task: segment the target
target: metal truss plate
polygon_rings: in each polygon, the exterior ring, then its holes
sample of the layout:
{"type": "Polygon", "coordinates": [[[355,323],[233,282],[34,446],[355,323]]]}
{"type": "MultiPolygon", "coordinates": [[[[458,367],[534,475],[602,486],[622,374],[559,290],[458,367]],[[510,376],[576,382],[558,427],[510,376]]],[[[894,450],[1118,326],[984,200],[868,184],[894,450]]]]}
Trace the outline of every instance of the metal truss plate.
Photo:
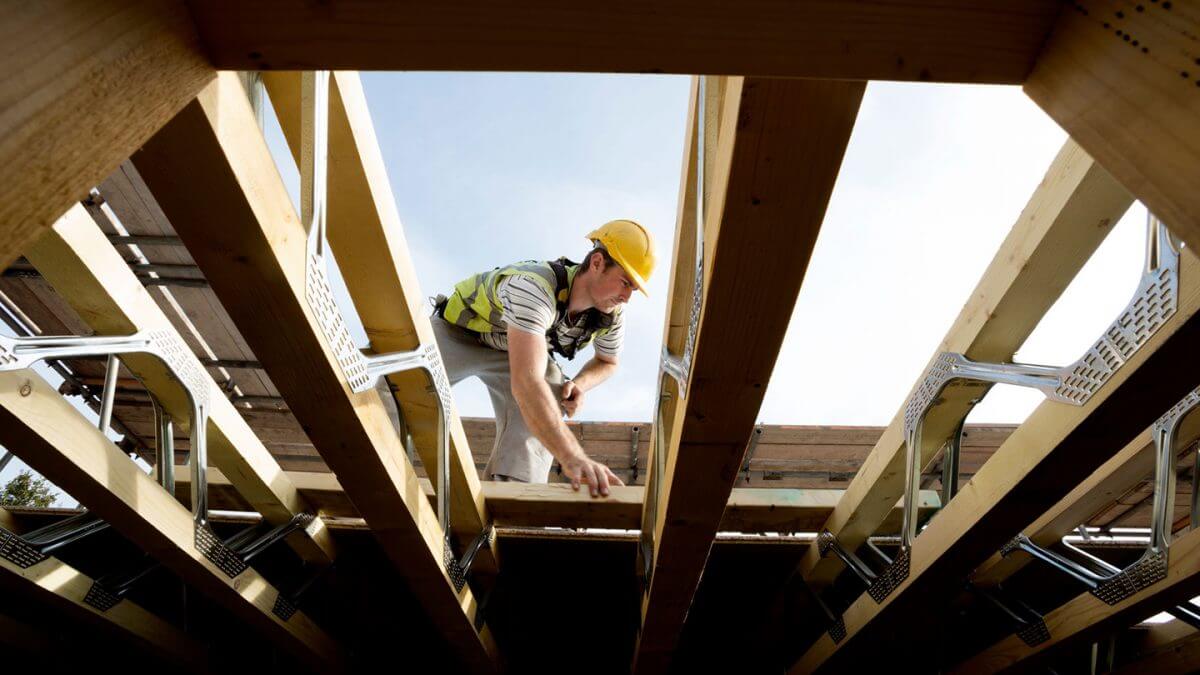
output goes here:
{"type": "Polygon", "coordinates": [[[179,336],[168,331],[151,331],[149,338],[155,355],[161,359],[192,397],[196,405],[207,409],[209,405],[209,377],[191,350],[183,342],[179,336]]]}
{"type": "Polygon", "coordinates": [[[1154,424],[1152,428],[1154,436],[1158,436],[1159,432],[1173,430],[1184,416],[1200,405],[1200,390],[1194,390],[1185,397],[1157,420],[1154,424]]]}
{"type": "Polygon", "coordinates": [[[0,557],[25,570],[49,558],[31,545],[18,535],[0,527],[0,557]]]}
{"type": "Polygon", "coordinates": [[[1000,550],[1001,557],[1006,557],[1016,551],[1021,550],[1021,545],[1024,539],[1022,534],[1019,534],[1004,544],[1000,550]]]}
{"type": "Polygon", "coordinates": [[[289,620],[297,612],[297,608],[283,593],[278,593],[272,609],[273,614],[285,622],[289,620]]]}
{"type": "Polygon", "coordinates": [[[1142,558],[1112,577],[1098,585],[1091,593],[1110,606],[1115,605],[1144,589],[1166,578],[1168,573],[1168,557],[1166,551],[1148,551],[1142,558]]]}
{"type": "Polygon", "coordinates": [[[1035,647],[1050,640],[1050,635],[1048,629],[1043,620],[1040,619],[1029,623],[1015,633],[1028,647],[1035,647]]]}
{"type": "Polygon", "coordinates": [[[841,643],[847,636],[847,632],[843,616],[838,616],[831,625],[828,630],[828,634],[835,644],[841,643]]]}
{"type": "Polygon", "coordinates": [[[226,546],[207,524],[195,526],[195,546],[197,550],[231,579],[237,577],[249,567],[240,556],[226,546]]]}
{"type": "Polygon", "coordinates": [[[906,438],[909,435],[909,431],[916,426],[924,412],[929,409],[940,394],[945,385],[954,376],[954,369],[959,355],[949,352],[941,352],[930,366],[917,389],[910,398],[905,409],[904,426],[906,438]]]}
{"type": "Polygon", "coordinates": [[[84,603],[96,609],[101,612],[107,611],[120,602],[122,598],[103,587],[98,581],[94,581],[84,598],[84,603]]]}
{"type": "Polygon", "coordinates": [[[324,258],[310,253],[306,262],[305,293],[306,300],[341,368],[346,380],[353,391],[361,391],[369,386],[365,360],[352,338],[334,298],[326,273],[324,258]]]}
{"type": "Polygon", "coordinates": [[[446,370],[440,356],[440,352],[436,344],[432,342],[423,346],[425,363],[435,391],[441,401],[443,414],[448,419],[452,406],[452,391],[446,370]]]}
{"type": "Polygon", "coordinates": [[[444,544],[443,561],[448,574],[456,592],[460,592],[466,583],[466,578],[465,571],[457,559],[454,554],[448,537],[443,538],[444,544]]]}
{"type": "Polygon", "coordinates": [[[890,566],[880,574],[868,589],[868,593],[877,604],[881,604],[895,589],[909,577],[911,556],[911,549],[902,546],[890,566]]]}
{"type": "Polygon", "coordinates": [[[1139,350],[1176,311],[1178,304],[1178,254],[1152,272],[1144,275],[1132,301],[1087,353],[1073,365],[1067,368],[1056,394],[1063,399],[1080,404],[1084,403],[1111,378],[1114,373],[1139,350]]]}
{"type": "Polygon", "coordinates": [[[828,530],[823,530],[818,536],[817,542],[818,546],[818,550],[820,557],[824,558],[831,550],[835,540],[835,536],[828,530]]]}

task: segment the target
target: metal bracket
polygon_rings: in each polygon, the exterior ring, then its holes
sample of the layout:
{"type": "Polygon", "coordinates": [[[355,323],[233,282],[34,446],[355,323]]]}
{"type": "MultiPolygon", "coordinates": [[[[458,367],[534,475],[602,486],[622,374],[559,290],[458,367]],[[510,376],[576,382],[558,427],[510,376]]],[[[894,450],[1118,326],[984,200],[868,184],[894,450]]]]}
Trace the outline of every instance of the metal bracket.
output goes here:
{"type": "Polygon", "coordinates": [[[26,569],[47,559],[48,557],[26,542],[21,536],[0,527],[0,557],[21,568],[26,569]]]}
{"type": "Polygon", "coordinates": [[[26,543],[40,551],[44,555],[49,555],[61,548],[96,533],[103,531],[108,528],[108,524],[93,513],[87,511],[22,535],[26,543]]]}
{"type": "Polygon", "coordinates": [[[631,476],[630,485],[635,484],[639,477],[638,460],[639,441],[640,427],[638,426],[631,427],[630,441],[631,445],[630,452],[630,466],[631,476]]]}
{"type": "Polygon", "coordinates": [[[742,465],[741,470],[744,475],[744,479],[749,483],[749,474],[751,461],[759,443],[763,430],[762,426],[756,426],[747,445],[744,458],[742,465]]]}
{"type": "Polygon", "coordinates": [[[1017,627],[1014,632],[1028,647],[1035,647],[1049,640],[1050,636],[1048,629],[1041,614],[1018,600],[1014,599],[1005,599],[1001,597],[1002,588],[998,586],[993,589],[986,588],[968,584],[967,589],[983,597],[1015,623],[1017,627]]]}
{"type": "Polygon", "coordinates": [[[456,592],[461,592],[462,588],[466,585],[467,577],[479,551],[484,547],[490,544],[494,535],[494,526],[489,525],[474,538],[461,560],[455,556],[451,542],[451,537],[448,532],[444,540],[443,561],[456,592]]]}
{"type": "Polygon", "coordinates": [[[820,557],[824,558],[831,551],[850,569],[866,588],[870,588],[876,580],[877,576],[861,559],[852,552],[847,550],[842,546],[833,533],[828,530],[824,530],[818,536],[817,543],[820,557]]]}
{"type": "MultiPolygon", "coordinates": [[[[940,353],[905,406],[904,425],[906,452],[906,475],[901,543],[902,553],[911,547],[917,535],[917,507],[920,491],[922,430],[926,417],[940,402],[941,393],[953,381],[966,381],[990,384],[1002,383],[1038,389],[1050,400],[1078,406],[1084,405],[1153,335],[1177,311],[1178,302],[1179,246],[1165,226],[1150,213],[1147,222],[1147,252],[1143,274],[1133,298],[1121,314],[1082,357],[1072,364],[1061,368],[1028,364],[975,362],[958,353],[946,352],[940,353]]],[[[908,575],[906,569],[885,572],[884,577],[892,577],[903,572],[903,577],[889,587],[877,583],[883,598],[908,575]]],[[[953,449],[961,446],[960,438],[951,440],[953,449]]],[[[961,436],[964,413],[956,435],[961,436]]]]}
{"type": "Polygon", "coordinates": [[[248,566],[238,553],[225,545],[207,523],[196,526],[194,542],[195,548],[228,577],[232,579],[236,577],[246,570],[248,566]]]}
{"type": "Polygon", "coordinates": [[[695,135],[696,151],[696,182],[695,186],[696,240],[694,281],[687,334],[682,355],[676,358],[664,345],[662,354],[661,371],[675,380],[681,397],[685,397],[703,306],[704,282],[704,265],[705,183],[706,91],[706,81],[704,76],[698,76],[695,135]]]}
{"type": "Polygon", "coordinates": [[[909,577],[911,557],[910,547],[902,545],[891,563],[875,580],[868,589],[868,593],[877,604],[882,604],[887,597],[904,581],[909,577]]]}

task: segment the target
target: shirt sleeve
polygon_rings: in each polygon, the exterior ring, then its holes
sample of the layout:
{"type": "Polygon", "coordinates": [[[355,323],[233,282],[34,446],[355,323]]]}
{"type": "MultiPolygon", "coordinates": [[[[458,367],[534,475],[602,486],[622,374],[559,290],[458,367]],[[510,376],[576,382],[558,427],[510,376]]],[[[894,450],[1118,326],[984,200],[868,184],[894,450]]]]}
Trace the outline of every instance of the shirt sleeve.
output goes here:
{"type": "Polygon", "coordinates": [[[551,295],[532,278],[522,275],[511,275],[502,279],[497,286],[497,296],[503,311],[502,320],[509,328],[544,336],[550,329],[556,316],[555,303],[551,295]]]}
{"type": "Polygon", "coordinates": [[[594,346],[596,353],[615,358],[621,350],[623,342],[624,322],[624,313],[621,309],[617,309],[613,319],[613,323],[608,333],[598,337],[594,341],[594,346]]]}

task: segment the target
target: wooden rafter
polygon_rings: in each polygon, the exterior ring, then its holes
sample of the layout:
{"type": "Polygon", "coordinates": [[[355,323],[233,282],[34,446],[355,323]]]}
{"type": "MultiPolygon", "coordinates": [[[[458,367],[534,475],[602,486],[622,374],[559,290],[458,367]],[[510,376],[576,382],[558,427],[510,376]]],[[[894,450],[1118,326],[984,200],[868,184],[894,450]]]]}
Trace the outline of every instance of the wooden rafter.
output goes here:
{"type": "Polygon", "coordinates": [[[1136,5],[1116,0],[1089,0],[1068,4],[1025,84],[1025,93],[1195,250],[1200,250],[1200,190],[1195,189],[1200,170],[1200,54],[1195,37],[1200,30],[1200,12],[1192,2],[1147,2],[1136,5]]]}
{"type": "Polygon", "coordinates": [[[394,4],[344,0],[334,5],[297,5],[282,0],[248,3],[229,0],[190,3],[200,33],[218,68],[244,70],[447,70],[669,73],[807,77],[811,78],[1018,83],[1024,80],[1061,6],[1054,0],[1007,0],[844,3],[837,0],[753,0],[733,5],[716,0],[658,2],[653,8],[631,0],[579,7],[538,0],[499,4],[478,0],[394,4]]]}
{"type": "MultiPolygon", "coordinates": [[[[124,637],[140,648],[148,649],[192,672],[205,672],[209,666],[207,656],[201,645],[182,631],[162,618],[129,601],[120,602],[104,613],[83,601],[95,580],[54,557],[49,557],[25,569],[4,558],[0,558],[0,586],[12,593],[52,606],[67,615],[110,629],[113,634],[124,637]]],[[[11,531],[11,517],[4,508],[0,508],[0,525],[11,531]]],[[[0,624],[0,634],[11,631],[10,627],[0,624]]]]}
{"type": "MultiPolygon", "coordinates": [[[[665,445],[653,451],[664,453],[665,465],[654,522],[649,585],[642,603],[643,621],[633,668],[638,673],[666,672],[753,430],[754,422],[784,336],[865,89],[865,83],[731,78],[720,87],[720,107],[706,104],[707,130],[705,158],[712,158],[705,207],[705,285],[697,341],[685,396],[674,390],[673,412],[664,425],[665,445]]],[[[668,316],[676,316],[678,304],[690,305],[691,283],[674,287],[668,316]]],[[[677,248],[676,269],[688,266],[695,246],[677,248]]],[[[696,229],[684,203],[677,229],[696,229]]]]}
{"type": "MultiPolygon", "coordinates": [[[[1200,363],[1194,357],[1194,346],[1200,335],[1200,260],[1188,249],[1181,251],[1179,263],[1178,309],[1082,407],[1047,401],[1038,407],[916,540],[912,549],[909,575],[879,604],[864,593],[843,615],[848,636],[836,644],[828,634],[822,636],[791,670],[798,673],[845,666],[852,657],[871,658],[856,647],[895,634],[914,624],[913,617],[949,596],[969,573],[1019,531],[1060,500],[1071,486],[1080,482],[1177,402],[1200,381],[1200,363]]],[[[916,640],[900,643],[904,648],[914,648],[916,640]]]]}
{"type": "MultiPolygon", "coordinates": [[[[173,326],[85,210],[78,204],[28,248],[26,255],[98,335],[128,335],[138,332],[163,331],[177,336],[173,326]]],[[[210,399],[208,449],[210,462],[230,478],[241,495],[273,525],[285,524],[297,513],[313,511],[214,380],[206,379],[210,399]]],[[[153,356],[130,354],[122,357],[122,364],[139,377],[183,430],[190,422],[190,405],[186,394],[164,364],[153,356]]],[[[318,563],[330,563],[334,557],[334,544],[321,519],[316,516],[311,527],[290,536],[287,541],[303,558],[318,563]]]]}
{"type": "MultiPolygon", "coordinates": [[[[406,351],[437,342],[425,310],[427,298],[420,290],[359,78],[356,72],[334,72],[330,81],[328,237],[337,259],[353,262],[340,271],[373,350],[377,353],[406,351]]],[[[461,421],[452,410],[450,427],[451,451],[451,519],[461,547],[467,545],[488,526],[490,518],[485,507],[478,475],[461,421]]],[[[437,467],[437,431],[440,413],[427,376],[416,370],[389,375],[407,429],[425,467],[437,467]]],[[[300,72],[265,73],[264,82],[294,157],[299,165],[301,148],[300,99],[300,72]]],[[[477,571],[496,572],[495,541],[477,558],[477,571]]]]}
{"type": "Polygon", "coordinates": [[[190,100],[215,74],[203,54],[190,17],[182,2],[136,3],[113,1],[94,2],[59,0],[6,8],[4,20],[4,47],[0,65],[0,191],[0,268],[7,266],[42,229],[50,226],[190,100]]]}
{"type": "Polygon", "coordinates": [[[443,534],[377,392],[352,393],[305,297],[305,233],[261,133],[241,84],[233,73],[223,73],[133,157],[134,163],[188,249],[288,404],[369,525],[384,552],[405,579],[433,622],[469,668],[480,673],[494,670],[494,645],[485,626],[480,632],[474,625],[477,604],[468,586],[456,594],[443,563],[443,534]]]}
{"type": "Polygon", "coordinates": [[[74,497],[174,573],[297,658],[337,671],[343,667],[343,655],[332,639],[299,610],[286,622],[272,612],[279,592],[251,567],[231,578],[196,549],[192,515],[32,370],[0,372],[0,443],[19,450],[18,455],[29,466],[74,497]]]}
{"type": "MultiPolygon", "coordinates": [[[[1014,354],[1133,201],[1131,196],[1102,168],[1070,140],[1062,148],[930,361],[943,351],[963,352],[969,358],[994,362],[1012,361],[1014,354]]],[[[846,495],[823,528],[832,532],[846,549],[855,550],[876,531],[882,519],[903,493],[905,452],[903,433],[904,407],[903,403],[849,486],[846,495]]],[[[820,586],[830,584],[843,567],[835,555],[822,558],[815,544],[807,551],[797,570],[808,583],[820,586]]],[[[938,427],[930,423],[923,432],[922,466],[931,461],[954,430],[945,424],[938,427]]],[[[976,386],[947,390],[944,405],[965,407],[981,391],[976,386]]]]}
{"type": "MultiPolygon", "coordinates": [[[[1029,667],[1069,645],[1095,640],[1200,594],[1200,531],[1191,531],[1170,544],[1167,578],[1150,585],[1115,605],[1109,605],[1090,593],[1084,593],[1045,615],[1044,620],[1050,638],[1032,648],[1015,635],[1006,638],[956,667],[954,673],[992,673],[1017,666],[1029,667]]],[[[1159,672],[1154,669],[1141,672],[1159,672]]]]}

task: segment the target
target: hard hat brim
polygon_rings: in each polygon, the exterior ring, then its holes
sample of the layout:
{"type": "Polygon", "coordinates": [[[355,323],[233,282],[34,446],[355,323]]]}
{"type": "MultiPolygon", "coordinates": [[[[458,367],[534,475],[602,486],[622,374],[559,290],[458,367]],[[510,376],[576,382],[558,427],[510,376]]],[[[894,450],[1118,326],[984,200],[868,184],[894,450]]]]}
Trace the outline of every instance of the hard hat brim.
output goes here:
{"type": "Polygon", "coordinates": [[[636,289],[642,293],[645,297],[649,298],[650,296],[646,288],[646,281],[635,271],[627,263],[622,257],[610,250],[609,255],[619,264],[626,275],[633,283],[636,289]]]}

